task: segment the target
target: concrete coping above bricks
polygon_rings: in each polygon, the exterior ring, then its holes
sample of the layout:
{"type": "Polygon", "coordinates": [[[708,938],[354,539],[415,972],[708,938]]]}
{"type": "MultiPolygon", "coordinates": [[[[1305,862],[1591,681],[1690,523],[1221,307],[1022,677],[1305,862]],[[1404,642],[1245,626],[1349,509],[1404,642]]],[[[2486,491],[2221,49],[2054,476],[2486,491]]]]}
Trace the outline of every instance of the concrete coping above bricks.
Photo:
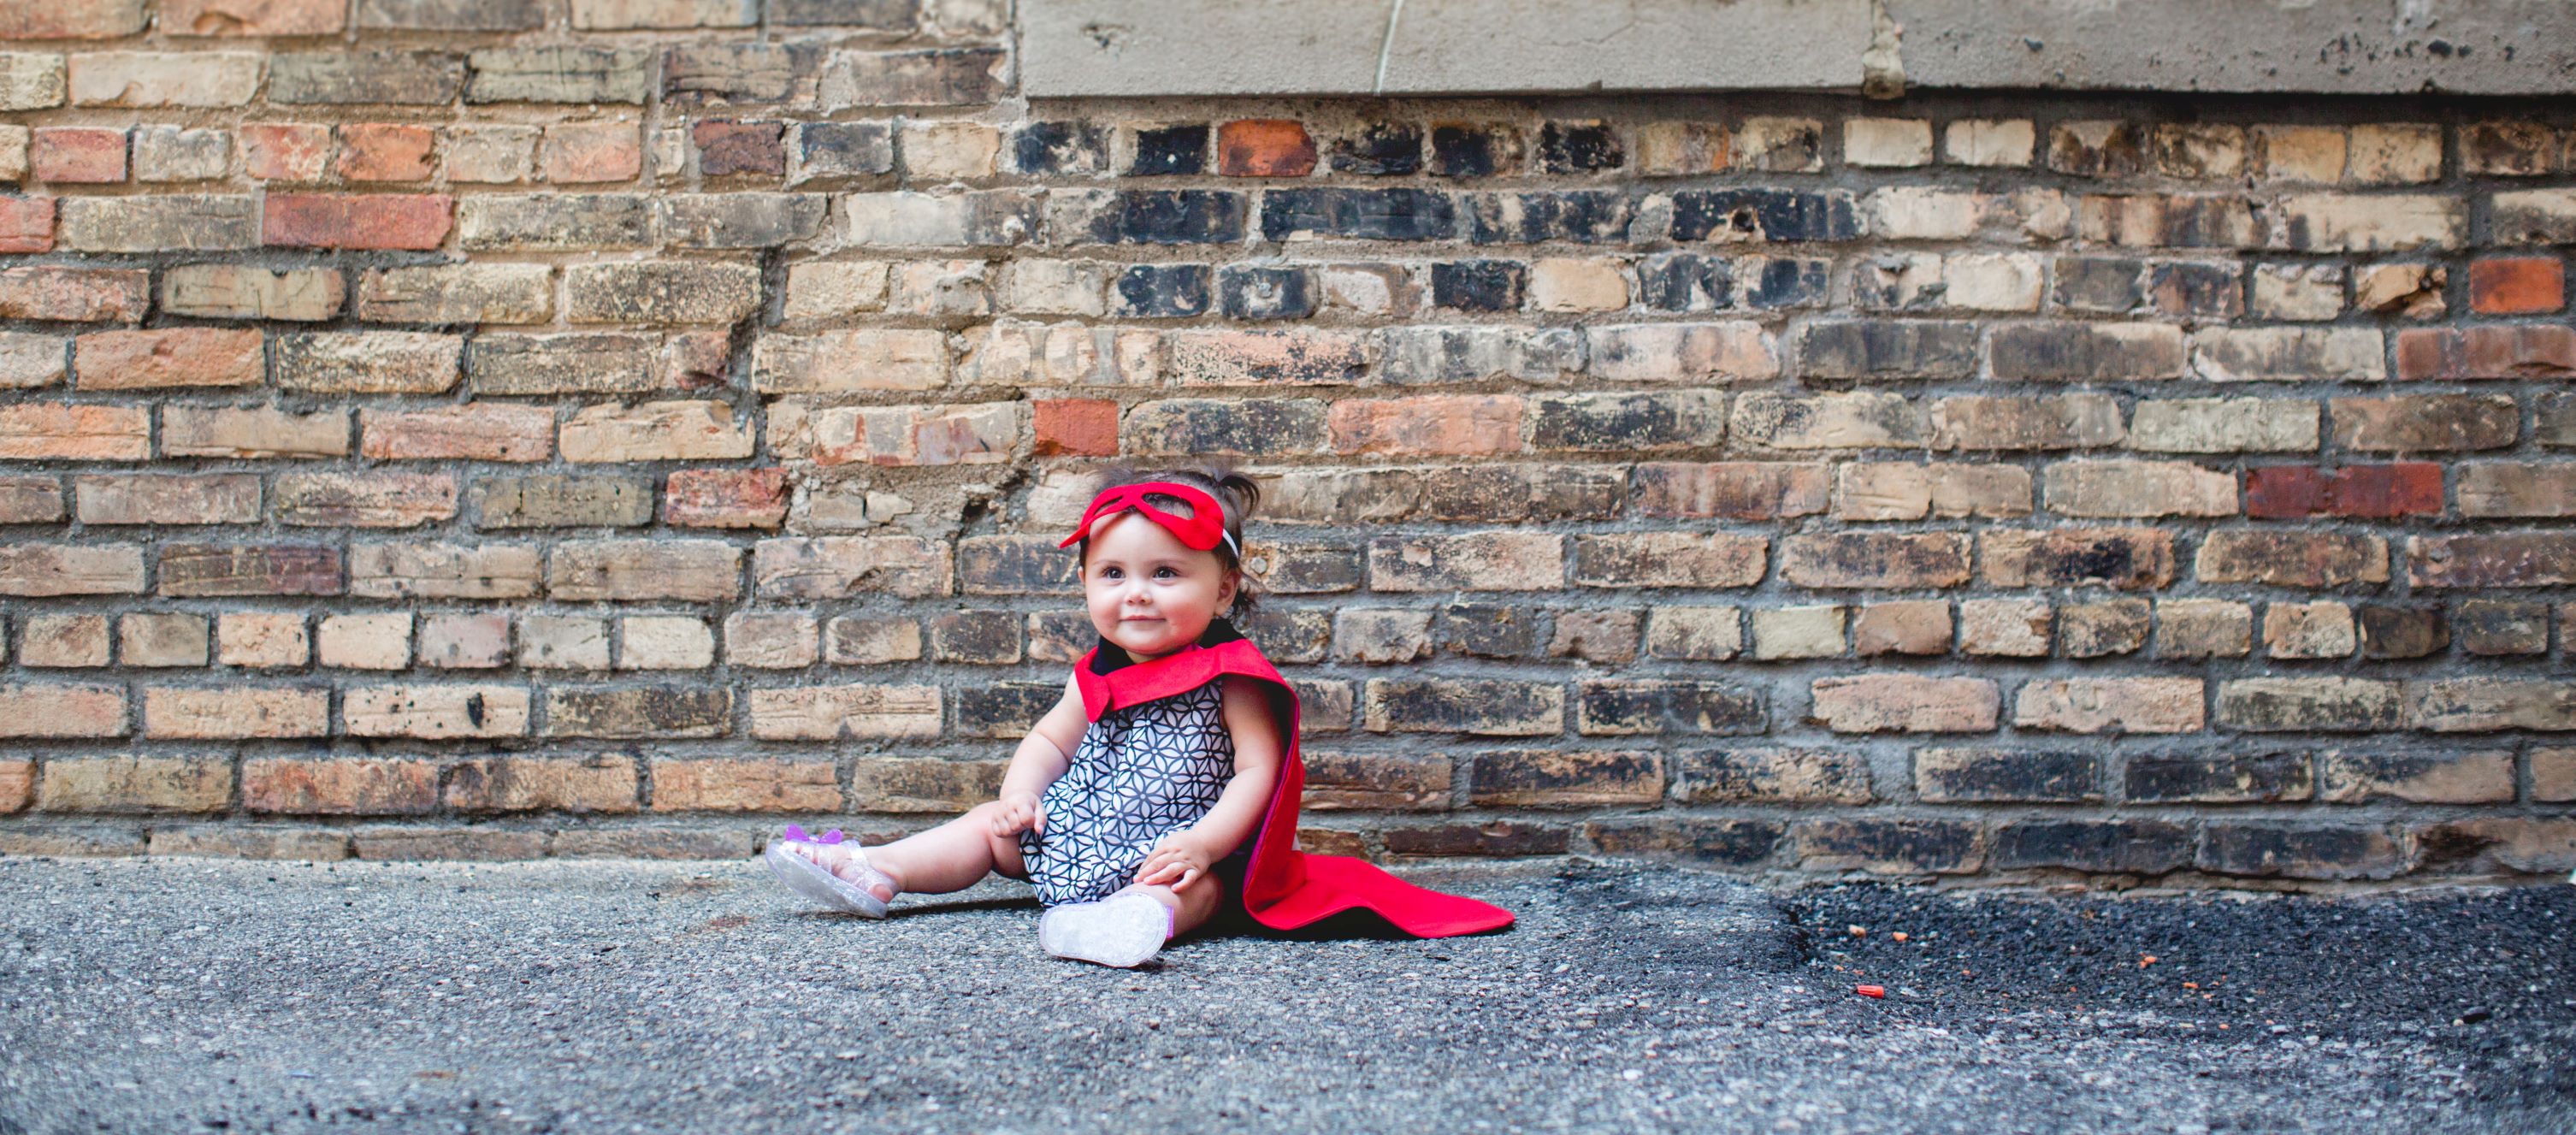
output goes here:
{"type": "Polygon", "coordinates": [[[2530,0],[1804,0],[1293,0],[1022,0],[1023,87],[1030,97],[1124,96],[1445,94],[1800,89],[1899,93],[1905,88],[2337,93],[2549,94],[2576,91],[2576,4],[2530,0]]]}

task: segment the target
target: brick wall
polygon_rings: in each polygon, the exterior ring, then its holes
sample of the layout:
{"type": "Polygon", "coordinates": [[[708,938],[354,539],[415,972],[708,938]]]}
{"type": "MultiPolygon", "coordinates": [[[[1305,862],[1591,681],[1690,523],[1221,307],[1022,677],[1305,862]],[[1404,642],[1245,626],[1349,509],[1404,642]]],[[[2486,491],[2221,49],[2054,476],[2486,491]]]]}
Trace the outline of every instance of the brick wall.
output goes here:
{"type": "Polygon", "coordinates": [[[2566,102],[1759,96],[1520,100],[1026,102],[994,0],[59,0],[0,8],[0,203],[0,851],[400,857],[746,853],[783,818],[891,835],[978,800],[1085,640],[1056,541],[1104,461],[1229,453],[1267,478],[1256,635],[1307,696],[1310,847],[1394,858],[1594,852],[1680,858],[1736,869],[2227,880],[2418,879],[2565,870],[2576,860],[2576,530],[2576,343],[2564,292],[2576,221],[2576,134],[2566,102]]]}

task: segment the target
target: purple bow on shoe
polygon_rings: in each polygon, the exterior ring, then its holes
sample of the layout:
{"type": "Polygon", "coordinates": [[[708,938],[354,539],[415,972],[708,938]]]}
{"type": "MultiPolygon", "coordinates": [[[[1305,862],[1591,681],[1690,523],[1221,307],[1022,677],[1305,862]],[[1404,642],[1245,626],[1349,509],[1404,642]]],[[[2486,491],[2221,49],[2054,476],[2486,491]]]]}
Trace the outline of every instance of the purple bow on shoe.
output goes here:
{"type": "Polygon", "coordinates": [[[789,823],[784,830],[783,839],[793,842],[810,842],[822,845],[836,845],[844,840],[844,833],[839,829],[833,829],[819,836],[809,836],[801,826],[789,823]]]}

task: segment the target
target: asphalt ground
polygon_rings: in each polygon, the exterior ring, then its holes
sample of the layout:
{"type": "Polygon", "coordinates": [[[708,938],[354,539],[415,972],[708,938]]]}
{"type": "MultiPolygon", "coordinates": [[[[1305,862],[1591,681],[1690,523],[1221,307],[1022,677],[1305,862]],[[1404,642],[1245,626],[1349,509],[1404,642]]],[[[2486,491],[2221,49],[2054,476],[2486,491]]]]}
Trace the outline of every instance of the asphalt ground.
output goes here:
{"type": "Polygon", "coordinates": [[[440,1132],[1862,1131],[2063,1132],[2567,1132],[2576,1127],[2576,887],[2348,896],[2071,896],[1853,886],[1770,892],[1713,876],[1620,863],[1446,871],[1425,879],[1502,903],[1522,916],[1510,932],[1442,941],[1231,934],[1178,943],[1150,968],[1120,972],[1046,958],[1035,947],[1036,906],[1016,883],[901,904],[879,923],[804,909],[754,863],[289,864],[177,859],[0,861],[0,1133],[381,1130],[440,1132]]]}

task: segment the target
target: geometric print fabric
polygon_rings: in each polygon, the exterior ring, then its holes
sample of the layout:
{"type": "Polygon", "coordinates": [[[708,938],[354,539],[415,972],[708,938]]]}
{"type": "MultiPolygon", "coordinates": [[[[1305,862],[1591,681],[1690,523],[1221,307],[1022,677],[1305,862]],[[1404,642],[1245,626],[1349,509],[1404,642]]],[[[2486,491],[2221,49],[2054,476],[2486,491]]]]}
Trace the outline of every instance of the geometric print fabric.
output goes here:
{"type": "Polygon", "coordinates": [[[1044,906],[1101,899],[1126,885],[1146,857],[1167,834],[1194,824],[1211,810],[1234,773],[1234,744],[1222,720],[1221,677],[1192,690],[1139,705],[1108,711],[1088,726],[1067,769],[1040,797],[1046,832],[1023,831],[1018,837],[1029,876],[1044,906]]]}

